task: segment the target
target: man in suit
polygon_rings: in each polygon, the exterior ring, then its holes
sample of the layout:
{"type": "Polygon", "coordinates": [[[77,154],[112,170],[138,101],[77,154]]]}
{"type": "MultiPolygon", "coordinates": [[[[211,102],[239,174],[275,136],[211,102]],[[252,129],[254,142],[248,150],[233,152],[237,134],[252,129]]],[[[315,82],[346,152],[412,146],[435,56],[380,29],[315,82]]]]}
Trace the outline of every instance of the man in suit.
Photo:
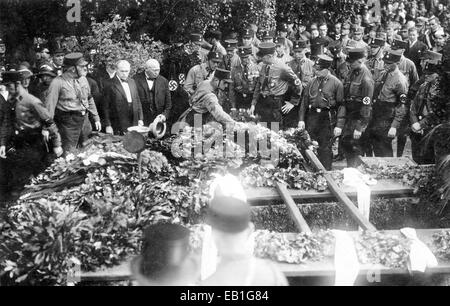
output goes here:
{"type": "Polygon", "coordinates": [[[105,95],[104,104],[106,129],[106,133],[111,134],[122,134],[126,133],[128,127],[137,125],[142,126],[144,125],[142,108],[136,84],[134,80],[129,78],[131,68],[129,62],[124,60],[119,60],[116,66],[116,76],[108,84],[105,90],[104,97],[105,95]]]}
{"type": "MultiPolygon", "coordinates": [[[[404,55],[408,58],[413,61],[418,71],[419,75],[421,75],[422,74],[420,62],[421,55],[422,55],[424,51],[428,49],[426,45],[422,42],[418,40],[418,30],[415,28],[410,28],[408,31],[408,43],[409,45],[407,50],[406,50],[404,55]]],[[[412,85],[414,84],[409,84],[412,85]]]]}
{"type": "Polygon", "coordinates": [[[142,105],[144,124],[147,126],[152,123],[157,116],[161,116],[164,121],[169,118],[172,105],[171,96],[167,79],[160,75],[160,65],[158,61],[154,59],[149,59],[145,65],[145,71],[134,76],[134,79],[136,84],[139,97],[142,105]]]}

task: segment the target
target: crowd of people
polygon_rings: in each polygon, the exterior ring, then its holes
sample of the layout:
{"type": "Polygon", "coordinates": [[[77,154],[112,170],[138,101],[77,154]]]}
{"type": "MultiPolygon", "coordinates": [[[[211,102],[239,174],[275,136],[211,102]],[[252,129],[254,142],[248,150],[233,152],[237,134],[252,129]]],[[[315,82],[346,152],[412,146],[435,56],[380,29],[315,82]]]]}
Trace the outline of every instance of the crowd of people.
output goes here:
{"type": "MultiPolygon", "coordinates": [[[[413,159],[420,164],[433,163],[433,152],[423,151],[422,139],[433,127],[433,111],[431,103],[438,90],[444,46],[449,36],[443,26],[448,20],[447,0],[434,1],[394,1],[384,6],[379,21],[372,21],[367,7],[353,18],[328,23],[322,19],[317,22],[285,20],[278,25],[276,32],[251,24],[225,36],[220,31],[211,29],[204,33],[192,33],[185,45],[186,52],[197,55],[200,63],[192,67],[179,84],[190,104],[181,115],[173,113],[172,90],[169,80],[160,74],[160,62],[150,58],[136,75],[130,76],[131,67],[126,58],[106,63],[103,69],[89,71],[89,62],[83,53],[61,48],[52,50],[41,45],[36,51],[37,56],[31,65],[27,62],[9,65],[10,69],[2,72],[0,84],[0,203],[18,186],[23,186],[31,176],[40,173],[53,158],[72,153],[82,146],[94,130],[123,136],[132,126],[147,126],[156,120],[162,122],[185,122],[194,126],[196,115],[201,115],[202,123],[216,121],[225,125],[234,123],[237,114],[244,113],[260,122],[277,123],[282,129],[297,128],[307,131],[318,144],[318,158],[329,171],[334,160],[345,158],[349,167],[359,166],[358,156],[393,157],[393,140],[397,138],[397,157],[402,156],[407,138],[411,139],[413,159]],[[340,153],[333,157],[332,146],[338,140],[340,153]]],[[[157,225],[146,231],[142,255],[133,262],[134,277],[142,284],[171,284],[276,285],[286,285],[286,278],[270,263],[255,259],[247,245],[252,231],[249,205],[243,197],[216,195],[209,206],[208,216],[221,260],[212,274],[202,279],[199,275],[199,263],[189,255],[189,230],[178,225],[157,225]]]]}
{"type": "Polygon", "coordinates": [[[327,169],[331,169],[333,160],[346,158],[348,166],[357,166],[359,155],[386,157],[393,156],[392,140],[397,137],[397,156],[402,156],[407,137],[411,138],[413,159],[419,163],[433,163],[433,153],[421,150],[421,140],[433,126],[430,118],[433,114],[430,103],[437,90],[443,50],[448,35],[441,24],[446,23],[447,1],[406,2],[391,2],[382,8],[381,18],[371,19],[368,8],[364,7],[356,17],[336,21],[332,24],[320,20],[316,22],[285,20],[277,26],[277,31],[259,28],[255,23],[224,36],[220,31],[211,29],[203,33],[192,33],[185,45],[186,52],[196,54],[200,63],[190,69],[180,83],[189,105],[181,115],[173,112],[171,87],[168,80],[160,74],[160,62],[150,58],[138,74],[130,76],[131,67],[126,58],[104,64],[103,68],[90,71],[89,55],[59,47],[52,51],[44,45],[40,45],[32,62],[10,63],[1,76],[0,115],[0,193],[10,188],[12,182],[21,181],[43,169],[48,162],[48,158],[70,153],[80,147],[93,130],[122,135],[132,126],[147,126],[155,120],[173,123],[181,120],[193,125],[195,114],[201,114],[203,123],[214,120],[224,124],[233,123],[236,114],[244,112],[262,122],[279,124],[282,129],[293,128],[305,129],[319,145],[318,157],[327,169]],[[339,154],[333,156],[332,145],[339,138],[339,154]],[[13,169],[28,169],[21,178],[16,178],[13,169]]]}

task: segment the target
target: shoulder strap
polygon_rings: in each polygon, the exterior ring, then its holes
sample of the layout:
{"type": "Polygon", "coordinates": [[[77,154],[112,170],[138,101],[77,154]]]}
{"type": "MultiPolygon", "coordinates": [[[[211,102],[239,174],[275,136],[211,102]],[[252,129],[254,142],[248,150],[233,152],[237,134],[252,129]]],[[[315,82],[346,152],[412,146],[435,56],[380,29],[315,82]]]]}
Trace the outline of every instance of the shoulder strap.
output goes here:
{"type": "Polygon", "coordinates": [[[379,99],[378,98],[384,85],[385,84],[389,74],[390,73],[386,71],[386,72],[381,81],[375,89],[373,97],[375,101],[379,99]]]}

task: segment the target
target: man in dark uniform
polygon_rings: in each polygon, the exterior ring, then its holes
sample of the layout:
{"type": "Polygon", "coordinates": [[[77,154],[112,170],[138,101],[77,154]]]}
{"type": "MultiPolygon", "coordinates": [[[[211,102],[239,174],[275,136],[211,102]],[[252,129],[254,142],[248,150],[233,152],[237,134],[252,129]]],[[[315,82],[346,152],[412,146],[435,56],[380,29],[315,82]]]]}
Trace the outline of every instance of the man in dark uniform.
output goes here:
{"type": "MultiPolygon", "coordinates": [[[[370,121],[372,108],[372,99],[374,88],[374,82],[371,73],[364,64],[365,56],[365,49],[354,49],[349,51],[349,55],[346,61],[350,62],[352,70],[349,76],[344,83],[344,99],[345,101],[343,105],[345,117],[345,125],[342,137],[343,137],[342,144],[348,167],[355,167],[359,165],[358,156],[364,156],[365,149],[364,146],[368,137],[365,133],[370,121]]],[[[339,134],[339,129],[336,134],[339,134]]]]}
{"type": "MultiPolygon", "coordinates": [[[[296,75],[301,80],[303,89],[307,86],[307,85],[314,77],[314,62],[305,56],[309,48],[308,41],[303,40],[299,40],[294,42],[294,48],[293,46],[294,56],[294,60],[288,63],[288,64],[296,75]]],[[[297,127],[298,123],[299,105],[296,105],[284,118],[285,123],[286,127],[297,127]]]]}
{"type": "Polygon", "coordinates": [[[413,160],[420,164],[434,164],[434,154],[430,148],[424,147],[423,138],[434,126],[433,119],[434,115],[431,103],[438,92],[439,73],[441,63],[442,55],[438,53],[426,50],[424,55],[427,59],[423,60],[424,66],[423,72],[424,74],[424,83],[419,88],[414,98],[411,103],[410,112],[411,133],[410,135],[412,146],[412,154],[413,160]]]}
{"type": "MultiPolygon", "coordinates": [[[[299,122],[298,126],[301,130],[305,129],[305,119],[306,121],[306,129],[313,140],[317,141],[319,145],[318,154],[318,158],[327,170],[331,170],[332,162],[332,151],[333,129],[336,125],[333,136],[338,137],[344,125],[343,116],[341,112],[337,115],[338,120],[336,124],[336,109],[343,101],[343,83],[329,72],[332,63],[332,59],[325,55],[320,55],[315,65],[316,72],[316,76],[306,87],[303,96],[299,112],[299,122]]],[[[342,107],[338,110],[342,112],[342,107]]]]}
{"type": "MultiPolygon", "coordinates": [[[[406,78],[408,82],[408,91],[410,86],[414,85],[419,79],[418,73],[415,65],[413,61],[407,58],[403,55],[408,47],[408,43],[404,41],[396,40],[395,39],[391,47],[393,50],[397,50],[402,52],[402,56],[398,65],[399,70],[401,71],[406,78]]],[[[397,157],[401,157],[403,154],[407,139],[406,130],[408,129],[409,121],[408,119],[409,115],[407,114],[404,120],[401,124],[397,134],[397,157]]],[[[407,106],[407,112],[409,112],[409,106],[407,106]]]]}
{"type": "Polygon", "coordinates": [[[370,46],[370,49],[369,58],[366,62],[366,65],[369,69],[374,79],[378,79],[381,73],[383,72],[384,68],[383,55],[384,57],[384,51],[386,44],[385,40],[381,38],[375,38],[375,39],[370,46]]]}
{"type": "Polygon", "coordinates": [[[392,140],[397,136],[397,132],[407,113],[406,105],[407,101],[408,83],[405,76],[400,71],[398,67],[402,55],[400,51],[392,50],[384,56],[385,70],[381,75],[380,78],[376,80],[373,98],[373,119],[370,124],[369,130],[375,156],[380,157],[393,157],[392,140]]]}
{"type": "Polygon", "coordinates": [[[0,136],[0,184],[5,190],[5,184],[12,188],[21,188],[27,182],[31,175],[36,175],[44,169],[48,164],[47,156],[51,147],[56,156],[60,156],[63,152],[61,145],[61,139],[56,126],[48,111],[39,99],[26,92],[22,85],[25,75],[19,71],[9,71],[2,74],[3,82],[7,87],[9,94],[8,100],[3,107],[4,112],[3,117],[0,136]],[[51,140],[51,144],[47,143],[51,140]]]}
{"type": "Polygon", "coordinates": [[[302,83],[290,67],[285,64],[276,63],[275,58],[275,51],[276,45],[273,43],[260,43],[258,56],[262,58],[263,63],[258,80],[256,85],[250,110],[251,116],[255,112],[261,116],[261,121],[266,123],[279,122],[282,129],[283,127],[282,114],[287,115],[295,106],[295,98],[301,95],[302,89],[302,83]],[[285,95],[290,85],[294,87],[293,93],[291,96],[291,102],[285,101],[285,95]]]}
{"type": "Polygon", "coordinates": [[[238,52],[241,59],[241,64],[235,67],[231,71],[231,77],[233,81],[230,85],[230,100],[232,108],[232,112],[234,110],[249,109],[253,98],[253,94],[259,74],[258,68],[256,64],[252,62],[251,58],[252,56],[252,49],[250,45],[245,47],[239,47],[238,52]]]}
{"type": "Polygon", "coordinates": [[[47,97],[49,87],[54,78],[58,75],[57,74],[50,65],[46,64],[44,64],[39,68],[39,72],[37,76],[40,80],[38,84],[34,89],[32,93],[34,96],[38,97],[41,101],[45,101],[47,97]]]}
{"type": "Polygon", "coordinates": [[[209,122],[214,121],[218,122],[224,125],[234,123],[234,121],[229,114],[225,112],[219,102],[219,93],[228,91],[228,84],[232,82],[231,77],[231,72],[217,67],[211,80],[206,80],[200,83],[194,94],[190,98],[190,107],[182,114],[178,120],[178,122],[184,122],[193,127],[197,127],[196,115],[202,115],[199,123],[203,125],[209,122]]]}

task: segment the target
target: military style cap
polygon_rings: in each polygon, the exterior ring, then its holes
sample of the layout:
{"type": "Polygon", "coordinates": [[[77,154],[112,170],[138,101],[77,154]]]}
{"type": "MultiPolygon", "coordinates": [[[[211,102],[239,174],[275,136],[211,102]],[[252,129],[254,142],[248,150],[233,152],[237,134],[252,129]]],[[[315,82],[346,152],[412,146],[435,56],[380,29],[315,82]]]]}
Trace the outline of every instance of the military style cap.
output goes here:
{"type": "Polygon", "coordinates": [[[322,55],[318,55],[318,57],[315,63],[315,66],[325,69],[327,69],[332,66],[333,59],[326,55],[320,54],[322,55]]]}
{"type": "Polygon", "coordinates": [[[263,39],[272,39],[273,37],[273,35],[270,30],[263,30],[261,33],[262,40],[263,39]]]}
{"type": "Polygon", "coordinates": [[[244,30],[242,34],[242,37],[245,38],[252,38],[254,35],[254,31],[252,29],[248,28],[244,30]]]}
{"type": "Polygon", "coordinates": [[[231,32],[225,37],[225,41],[228,40],[237,40],[238,38],[238,34],[235,32],[231,32]]]}
{"type": "Polygon", "coordinates": [[[284,45],[286,40],[284,37],[276,37],[275,40],[276,45],[284,45]]]}
{"type": "Polygon", "coordinates": [[[385,42],[386,43],[384,39],[379,38],[375,38],[375,40],[369,45],[372,47],[381,47],[385,46],[385,42]]]}
{"type": "Polygon", "coordinates": [[[82,53],[77,52],[75,53],[70,53],[65,55],[63,65],[67,67],[72,66],[86,66],[88,63],[84,58],[82,53]]]}
{"type": "Polygon", "coordinates": [[[223,56],[220,52],[214,51],[210,51],[212,52],[209,52],[207,56],[208,60],[212,60],[214,62],[219,62],[219,63],[223,61],[223,56]]]}
{"type": "Polygon", "coordinates": [[[279,26],[279,31],[282,32],[288,32],[288,27],[286,23],[281,23],[279,26]]]}
{"type": "Polygon", "coordinates": [[[47,75],[47,76],[56,77],[57,75],[57,74],[52,67],[46,64],[43,64],[39,69],[38,76],[42,76],[47,75]]]}
{"type": "Polygon", "coordinates": [[[245,58],[251,55],[252,54],[252,50],[251,46],[242,46],[238,48],[238,54],[241,58],[245,58]]]}
{"type": "Polygon", "coordinates": [[[399,40],[394,40],[391,47],[394,50],[402,49],[405,50],[408,48],[408,42],[399,40]]]}
{"type": "Polygon", "coordinates": [[[0,83],[1,84],[5,85],[8,84],[19,82],[25,79],[26,79],[26,73],[23,69],[22,71],[5,71],[1,73],[1,76],[2,80],[0,83]]]}
{"type": "Polygon", "coordinates": [[[429,62],[427,61],[424,66],[423,71],[424,74],[429,74],[438,73],[441,71],[442,67],[443,66],[439,63],[435,63],[429,62]]]}
{"type": "Polygon", "coordinates": [[[420,57],[420,59],[425,60],[434,61],[438,62],[442,61],[442,59],[443,55],[440,53],[432,51],[427,50],[425,51],[424,51],[420,57]]]}
{"type": "Polygon", "coordinates": [[[190,41],[193,42],[200,42],[204,39],[203,38],[202,34],[196,33],[191,33],[190,36],[190,41]]]}
{"type": "Polygon", "coordinates": [[[68,52],[63,48],[58,48],[56,49],[55,49],[54,53],[55,57],[57,55],[64,55],[68,52]]]}
{"type": "Polygon", "coordinates": [[[402,53],[397,50],[391,50],[384,56],[383,61],[388,64],[398,63],[400,61],[402,54],[402,53]]]}
{"type": "Polygon", "coordinates": [[[293,50],[296,51],[301,51],[309,47],[309,42],[306,40],[296,40],[298,41],[294,41],[293,46],[293,50]]]}
{"type": "Polygon", "coordinates": [[[244,231],[249,225],[251,218],[251,210],[249,204],[239,199],[231,197],[221,196],[213,198],[207,210],[206,223],[219,230],[223,232],[232,233],[238,233],[244,231]]]}
{"type": "Polygon", "coordinates": [[[348,62],[353,62],[360,59],[364,58],[366,55],[366,50],[362,48],[353,48],[348,50],[348,56],[346,60],[348,62]]]}
{"type": "Polygon", "coordinates": [[[224,46],[227,51],[230,51],[236,49],[238,44],[238,41],[233,39],[229,39],[231,40],[227,40],[224,42],[224,46]]]}
{"type": "Polygon", "coordinates": [[[222,32],[218,30],[211,30],[208,34],[210,35],[208,36],[217,40],[221,40],[222,38],[222,32]]]}
{"type": "Polygon", "coordinates": [[[262,57],[265,55],[273,54],[275,53],[276,45],[273,43],[270,42],[266,43],[260,43],[258,48],[259,50],[257,54],[257,56],[262,57]]]}
{"type": "Polygon", "coordinates": [[[228,82],[232,82],[231,75],[231,71],[219,68],[218,68],[215,70],[214,77],[220,80],[228,82]]]}

